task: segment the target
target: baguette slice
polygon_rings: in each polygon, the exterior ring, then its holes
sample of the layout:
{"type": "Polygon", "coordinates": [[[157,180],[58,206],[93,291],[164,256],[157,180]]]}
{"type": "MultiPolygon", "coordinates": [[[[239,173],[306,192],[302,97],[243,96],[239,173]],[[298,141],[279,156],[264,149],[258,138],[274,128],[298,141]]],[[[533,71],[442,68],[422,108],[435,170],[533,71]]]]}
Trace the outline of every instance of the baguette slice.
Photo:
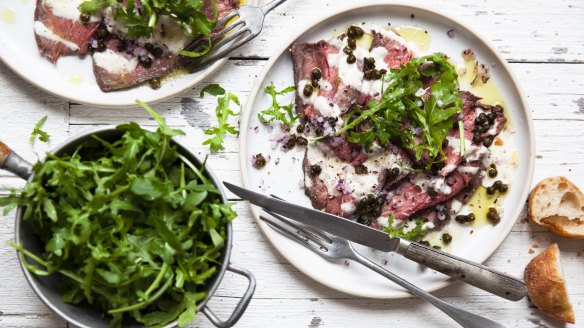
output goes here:
{"type": "Polygon", "coordinates": [[[528,294],[532,302],[544,313],[549,316],[562,321],[575,324],[575,317],[573,308],[569,300],[565,282],[562,271],[559,249],[555,242],[543,252],[531,260],[531,262],[526,266],[524,274],[524,279],[528,289],[528,294]]]}
{"type": "Polygon", "coordinates": [[[562,176],[545,178],[533,188],[529,197],[529,217],[533,222],[546,227],[556,233],[566,237],[577,238],[584,238],[584,195],[579,188],[566,178],[562,176]]]}

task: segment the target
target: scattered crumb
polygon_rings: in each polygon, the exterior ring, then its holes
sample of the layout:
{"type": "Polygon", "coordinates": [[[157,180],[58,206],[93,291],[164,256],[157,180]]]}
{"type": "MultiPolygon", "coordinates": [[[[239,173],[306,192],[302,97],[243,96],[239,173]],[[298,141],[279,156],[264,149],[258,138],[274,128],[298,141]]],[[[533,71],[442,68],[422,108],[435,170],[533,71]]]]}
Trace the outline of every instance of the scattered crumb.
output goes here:
{"type": "Polygon", "coordinates": [[[508,258],[507,263],[511,263],[511,259],[509,259],[508,258]]]}
{"type": "Polygon", "coordinates": [[[536,249],[540,247],[538,244],[534,243],[533,245],[532,243],[532,248],[535,248],[536,249]]]}
{"type": "Polygon", "coordinates": [[[453,38],[454,36],[454,29],[451,29],[447,31],[447,34],[449,38],[453,38]]]}
{"type": "Polygon", "coordinates": [[[529,254],[534,254],[535,252],[531,247],[528,251],[529,254]]]}
{"type": "Polygon", "coordinates": [[[471,229],[470,234],[473,234],[474,232],[474,230],[472,230],[471,229]]]}

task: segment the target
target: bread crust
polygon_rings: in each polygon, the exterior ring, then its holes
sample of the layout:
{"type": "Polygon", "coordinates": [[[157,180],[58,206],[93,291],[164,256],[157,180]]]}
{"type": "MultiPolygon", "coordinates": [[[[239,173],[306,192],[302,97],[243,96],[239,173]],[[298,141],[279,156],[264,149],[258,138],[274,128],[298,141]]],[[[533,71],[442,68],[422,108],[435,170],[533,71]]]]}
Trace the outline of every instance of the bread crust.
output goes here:
{"type": "Polygon", "coordinates": [[[565,282],[562,273],[559,260],[560,256],[559,249],[555,242],[543,252],[531,260],[531,262],[526,266],[524,274],[524,279],[528,289],[528,294],[532,302],[544,313],[549,316],[562,321],[575,324],[575,317],[573,308],[569,300],[565,282]]]}
{"type": "MultiPolygon", "coordinates": [[[[528,200],[528,214],[530,221],[542,226],[549,228],[553,232],[560,235],[571,238],[584,238],[584,234],[575,232],[569,230],[569,227],[555,220],[546,220],[546,217],[539,217],[540,212],[537,207],[538,203],[536,200],[540,197],[544,190],[551,188],[553,192],[558,192],[559,198],[563,197],[562,192],[569,192],[574,194],[576,198],[580,200],[580,204],[584,205],[584,193],[573,183],[564,176],[558,176],[556,177],[549,177],[539,182],[531,191],[528,200]],[[561,185],[567,186],[566,190],[559,190],[553,188],[561,185]]],[[[584,220],[584,210],[582,213],[582,220],[584,220]]]]}

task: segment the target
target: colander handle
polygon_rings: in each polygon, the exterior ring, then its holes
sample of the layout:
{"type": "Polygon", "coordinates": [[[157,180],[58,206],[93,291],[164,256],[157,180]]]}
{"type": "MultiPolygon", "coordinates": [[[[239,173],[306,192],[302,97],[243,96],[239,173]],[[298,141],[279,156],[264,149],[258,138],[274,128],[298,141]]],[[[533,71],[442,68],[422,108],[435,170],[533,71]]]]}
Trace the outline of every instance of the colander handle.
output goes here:
{"type": "Polygon", "coordinates": [[[32,170],[32,165],[16,153],[9,147],[0,140],[0,168],[10,172],[26,180],[30,177],[32,170]]]}
{"type": "Polygon", "coordinates": [[[216,327],[221,328],[229,328],[235,325],[241,317],[247,308],[250,302],[255,291],[256,286],[256,282],[255,278],[252,273],[245,269],[235,266],[230,263],[227,268],[227,270],[243,276],[247,278],[249,282],[247,289],[231,315],[228,319],[224,321],[218,318],[211,309],[207,306],[203,307],[201,311],[216,327]]]}

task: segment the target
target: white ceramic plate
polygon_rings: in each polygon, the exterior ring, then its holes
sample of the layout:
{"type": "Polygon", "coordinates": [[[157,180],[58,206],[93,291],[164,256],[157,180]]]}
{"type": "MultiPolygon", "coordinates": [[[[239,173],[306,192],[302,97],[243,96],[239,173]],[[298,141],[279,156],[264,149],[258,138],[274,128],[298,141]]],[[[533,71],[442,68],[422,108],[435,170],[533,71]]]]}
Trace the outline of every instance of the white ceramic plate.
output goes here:
{"type": "MultiPolygon", "coordinates": [[[[421,8],[398,4],[380,4],[349,8],[320,21],[293,38],[278,52],[270,60],[255,86],[247,103],[242,121],[240,140],[240,157],[244,187],[268,194],[272,193],[300,205],[311,206],[301,187],[303,147],[298,147],[287,153],[273,149],[269,139],[276,132],[258,122],[257,113],[261,110],[269,107],[270,99],[263,90],[272,80],[278,89],[294,84],[291,58],[288,48],[294,41],[316,41],[329,38],[343,30],[350,24],[364,22],[384,26],[417,26],[428,30],[432,39],[429,52],[442,52],[459,61],[462,50],[469,48],[476,50],[478,61],[492,65],[492,76],[506,103],[513,131],[505,142],[512,142],[517,150],[519,163],[511,182],[511,188],[502,205],[503,211],[503,220],[496,226],[486,225],[480,228],[457,225],[455,236],[449,251],[454,254],[478,262],[483,262],[496,250],[509,233],[517,219],[527,196],[532,178],[534,159],[534,140],[531,118],[523,95],[505,60],[499,56],[491,45],[463,24],[446,16],[421,8]],[[251,165],[251,157],[258,152],[271,157],[266,167],[261,170],[254,169],[251,165]],[[454,38],[448,37],[447,31],[454,29],[454,38]],[[279,165],[274,164],[279,157],[279,165]]],[[[411,296],[401,288],[377,274],[353,262],[344,261],[328,262],[302,246],[277,233],[259,219],[258,224],[267,237],[284,257],[305,274],[330,287],[353,295],[377,298],[397,298],[411,296]]],[[[422,288],[428,290],[435,290],[448,284],[448,277],[422,267],[395,254],[386,254],[363,248],[364,252],[384,266],[422,288]]],[[[252,206],[253,215],[258,219],[259,208],[252,206]]],[[[294,99],[291,93],[288,101],[294,99]]]]}
{"type": "MultiPolygon", "coordinates": [[[[160,89],[155,90],[146,84],[125,90],[103,93],[99,88],[94,77],[91,57],[80,58],[76,56],[66,56],[59,59],[57,63],[53,64],[39,54],[34,36],[33,25],[36,0],[17,0],[0,2],[0,58],[5,64],[22,77],[43,90],[74,102],[103,107],[125,107],[135,105],[135,100],[139,99],[148,103],[156,102],[173,96],[194,86],[224,64],[227,58],[221,60],[201,71],[165,80],[160,89]]],[[[248,0],[247,4],[256,5],[260,0],[248,0]]]]}

